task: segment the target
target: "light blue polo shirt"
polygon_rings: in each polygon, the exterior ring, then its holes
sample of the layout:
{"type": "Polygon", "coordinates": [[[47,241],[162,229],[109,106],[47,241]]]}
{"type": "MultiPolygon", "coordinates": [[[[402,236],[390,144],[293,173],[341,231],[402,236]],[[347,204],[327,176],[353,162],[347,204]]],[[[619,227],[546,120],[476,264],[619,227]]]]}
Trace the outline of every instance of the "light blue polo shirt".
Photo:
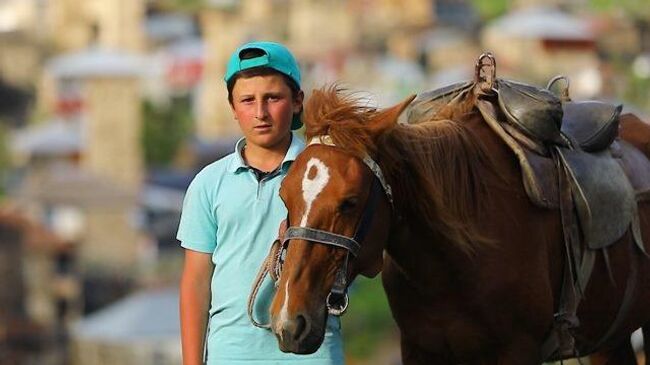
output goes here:
{"type": "MultiPolygon", "coordinates": [[[[253,171],[246,164],[241,154],[246,142],[243,138],[236,145],[235,152],[207,166],[196,175],[186,193],[177,237],[184,248],[211,254],[215,267],[211,284],[211,303],[208,336],[208,364],[228,365],[259,364],[294,364],[317,365],[344,364],[339,318],[329,316],[325,339],[320,349],[312,355],[285,354],[279,350],[276,338],[269,330],[253,327],[247,315],[247,302],[255,277],[275,238],[281,221],[286,218],[287,211],[279,195],[280,184],[291,163],[304,148],[304,142],[293,132],[292,141],[279,170],[258,181],[253,171]]],[[[268,309],[273,293],[273,285],[268,277],[260,289],[255,308],[256,320],[268,323],[268,309]]]]}

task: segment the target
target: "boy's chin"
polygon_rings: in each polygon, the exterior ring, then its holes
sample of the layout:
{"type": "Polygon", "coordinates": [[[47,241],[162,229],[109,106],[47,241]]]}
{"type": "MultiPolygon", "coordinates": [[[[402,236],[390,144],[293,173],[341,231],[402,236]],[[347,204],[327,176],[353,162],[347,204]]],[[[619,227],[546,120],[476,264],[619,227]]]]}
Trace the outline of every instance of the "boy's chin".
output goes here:
{"type": "Polygon", "coordinates": [[[253,144],[259,147],[266,148],[273,148],[278,146],[282,144],[290,133],[291,132],[287,132],[287,134],[279,135],[276,133],[254,133],[250,135],[246,136],[247,142],[249,144],[253,144]]]}

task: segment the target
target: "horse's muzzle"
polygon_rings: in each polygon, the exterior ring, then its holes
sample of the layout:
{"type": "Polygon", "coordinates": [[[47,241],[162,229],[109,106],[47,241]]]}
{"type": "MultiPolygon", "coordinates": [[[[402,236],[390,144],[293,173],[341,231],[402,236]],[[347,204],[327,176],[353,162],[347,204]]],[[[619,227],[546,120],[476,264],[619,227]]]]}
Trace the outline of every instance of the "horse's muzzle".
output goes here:
{"type": "Polygon", "coordinates": [[[320,347],[324,339],[325,327],[323,324],[314,322],[308,315],[299,314],[294,317],[281,320],[272,317],[272,329],[277,338],[280,350],[284,352],[288,352],[298,354],[311,354],[317,351],[320,347]]]}

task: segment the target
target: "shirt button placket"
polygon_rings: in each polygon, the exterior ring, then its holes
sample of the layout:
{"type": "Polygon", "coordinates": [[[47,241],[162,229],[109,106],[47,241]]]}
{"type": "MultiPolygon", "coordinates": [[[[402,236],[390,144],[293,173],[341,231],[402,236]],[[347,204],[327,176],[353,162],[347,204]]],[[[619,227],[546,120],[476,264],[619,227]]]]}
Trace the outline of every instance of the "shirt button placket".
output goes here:
{"type": "Polygon", "coordinates": [[[261,190],[262,190],[264,183],[264,179],[263,179],[259,181],[257,185],[257,192],[256,196],[259,201],[260,198],[261,190]]]}

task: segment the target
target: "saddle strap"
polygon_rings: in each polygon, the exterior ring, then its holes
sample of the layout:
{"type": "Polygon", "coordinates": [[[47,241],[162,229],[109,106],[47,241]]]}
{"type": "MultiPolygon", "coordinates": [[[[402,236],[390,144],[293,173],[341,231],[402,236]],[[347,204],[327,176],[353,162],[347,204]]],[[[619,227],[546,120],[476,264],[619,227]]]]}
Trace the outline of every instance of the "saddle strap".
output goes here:
{"type": "Polygon", "coordinates": [[[577,255],[580,249],[580,239],[578,226],[571,187],[569,174],[562,162],[557,150],[553,148],[552,153],[558,172],[558,180],[560,196],[560,211],[563,230],[565,263],[558,310],[554,315],[554,322],[551,332],[541,347],[543,361],[557,360],[576,356],[575,340],[571,332],[575,328],[579,326],[579,321],[576,314],[580,299],[576,287],[577,255]]]}
{"type": "Polygon", "coordinates": [[[483,96],[476,99],[476,105],[486,122],[490,127],[510,148],[518,159],[521,168],[524,187],[528,195],[535,205],[546,208],[554,209],[557,208],[551,198],[544,196],[542,189],[536,182],[537,181],[535,173],[527,162],[526,154],[516,141],[511,137],[498,120],[497,112],[493,104],[483,96]]]}
{"type": "Polygon", "coordinates": [[[614,320],[610,325],[606,333],[593,345],[587,351],[581,352],[585,355],[587,355],[594,352],[609,340],[616,332],[620,327],[627,315],[636,296],[636,289],[638,278],[638,255],[634,245],[631,245],[629,252],[630,252],[630,263],[626,286],[622,302],[614,320]]]}
{"type": "MultiPolygon", "coordinates": [[[[569,331],[579,325],[578,319],[576,315],[578,306],[583,297],[594,266],[596,251],[584,246],[581,263],[575,260],[580,251],[575,249],[580,242],[575,240],[578,236],[576,222],[571,223],[576,217],[575,212],[571,210],[570,215],[564,213],[569,209],[573,209],[573,204],[569,205],[566,198],[567,190],[561,181],[560,190],[562,195],[561,204],[562,221],[564,228],[566,264],[563,279],[560,306],[552,332],[542,346],[543,359],[546,361],[572,357],[585,356],[594,352],[609,340],[619,329],[627,315],[636,296],[635,292],[638,279],[638,255],[636,250],[638,243],[634,242],[630,248],[630,269],[622,302],[615,318],[604,335],[594,344],[586,350],[582,351],[575,347],[575,341],[569,331]],[[571,278],[575,271],[575,281],[571,278]],[[569,317],[562,318],[562,314],[569,317]],[[562,324],[567,322],[568,326],[562,324]],[[566,242],[573,242],[571,245],[566,242]]],[[[601,251],[606,258],[607,253],[605,248],[601,251]]],[[[644,255],[646,250],[638,249],[644,255]]]]}

